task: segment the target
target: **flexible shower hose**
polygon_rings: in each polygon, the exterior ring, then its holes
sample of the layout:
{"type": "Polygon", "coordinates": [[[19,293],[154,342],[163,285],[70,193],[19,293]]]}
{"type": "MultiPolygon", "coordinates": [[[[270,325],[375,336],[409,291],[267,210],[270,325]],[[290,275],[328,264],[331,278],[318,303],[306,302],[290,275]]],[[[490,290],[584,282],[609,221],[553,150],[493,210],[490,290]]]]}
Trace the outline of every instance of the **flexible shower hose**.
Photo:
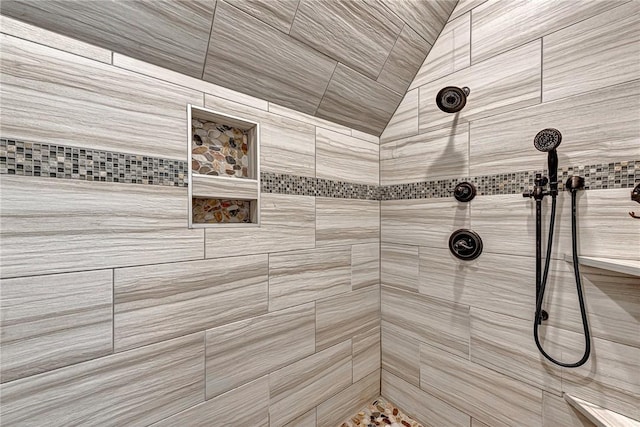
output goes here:
{"type": "Polygon", "coordinates": [[[591,348],[590,339],[590,335],[579,269],[577,250],[576,199],[577,189],[571,189],[571,199],[572,213],[571,217],[572,225],[572,249],[573,267],[582,321],[585,340],[585,348],[584,353],[581,359],[574,363],[565,363],[555,359],[545,352],[540,342],[538,331],[540,320],[542,303],[544,296],[550,265],[554,228],[556,209],[556,194],[552,195],[552,203],[548,244],[546,253],[545,266],[540,288],[536,301],[536,319],[534,319],[534,338],[537,348],[544,357],[553,363],[562,367],[573,368],[583,365],[589,358],[591,348]]]}

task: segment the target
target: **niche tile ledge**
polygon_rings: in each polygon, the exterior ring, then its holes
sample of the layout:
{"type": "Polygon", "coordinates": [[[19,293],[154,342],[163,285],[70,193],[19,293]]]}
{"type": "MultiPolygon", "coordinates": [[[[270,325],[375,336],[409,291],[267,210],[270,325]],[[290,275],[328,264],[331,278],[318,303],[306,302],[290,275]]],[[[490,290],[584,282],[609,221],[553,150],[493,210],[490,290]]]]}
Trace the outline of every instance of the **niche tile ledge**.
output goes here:
{"type": "Polygon", "coordinates": [[[565,393],[564,395],[564,399],[598,427],[640,427],[640,421],[634,420],[625,416],[601,407],[565,393]]]}

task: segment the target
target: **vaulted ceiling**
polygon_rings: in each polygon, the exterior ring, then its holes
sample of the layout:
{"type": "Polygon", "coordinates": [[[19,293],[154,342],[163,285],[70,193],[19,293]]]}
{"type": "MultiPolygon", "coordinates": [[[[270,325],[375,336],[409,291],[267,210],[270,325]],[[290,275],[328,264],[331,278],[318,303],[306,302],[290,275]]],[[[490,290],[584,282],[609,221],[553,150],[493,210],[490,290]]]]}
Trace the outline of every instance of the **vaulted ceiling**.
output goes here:
{"type": "Polygon", "coordinates": [[[148,62],[369,133],[380,135],[458,0],[216,0],[108,0],[96,1],[64,0],[3,0],[0,12],[5,15],[148,62]]]}

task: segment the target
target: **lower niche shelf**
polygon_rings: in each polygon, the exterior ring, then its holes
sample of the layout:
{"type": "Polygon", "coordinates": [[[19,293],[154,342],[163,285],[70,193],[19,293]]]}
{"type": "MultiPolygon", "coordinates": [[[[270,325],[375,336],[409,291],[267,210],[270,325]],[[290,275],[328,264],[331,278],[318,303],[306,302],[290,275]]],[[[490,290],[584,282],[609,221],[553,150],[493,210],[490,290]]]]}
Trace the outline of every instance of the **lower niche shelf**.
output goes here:
{"type": "Polygon", "coordinates": [[[256,201],[213,198],[192,198],[192,224],[249,224],[253,222],[256,201]]]}
{"type": "Polygon", "coordinates": [[[625,416],[601,407],[586,401],[565,393],[564,395],[564,399],[598,427],[640,427],[640,421],[634,420],[625,416]]]}

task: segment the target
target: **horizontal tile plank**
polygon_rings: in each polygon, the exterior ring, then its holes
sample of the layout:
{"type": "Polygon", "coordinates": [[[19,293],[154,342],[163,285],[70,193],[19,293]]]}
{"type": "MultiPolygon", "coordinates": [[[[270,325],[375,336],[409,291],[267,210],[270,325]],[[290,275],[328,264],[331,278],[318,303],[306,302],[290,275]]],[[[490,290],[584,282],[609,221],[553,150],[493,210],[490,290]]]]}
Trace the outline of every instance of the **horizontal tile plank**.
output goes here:
{"type": "MultiPolygon", "coordinates": [[[[419,289],[422,294],[527,320],[532,316],[533,304],[535,300],[535,258],[531,256],[516,256],[504,254],[497,254],[486,251],[478,259],[471,261],[462,261],[454,257],[448,249],[420,247],[420,280],[419,289]]],[[[564,261],[553,260],[550,267],[549,296],[552,288],[568,286],[573,289],[571,272],[564,261]]],[[[482,234],[483,238],[493,237],[482,234]]]]}
{"type": "Polygon", "coordinates": [[[316,242],[317,246],[358,244],[379,242],[380,226],[380,210],[378,201],[349,199],[326,198],[316,197],[316,242]]]}
{"type": "Polygon", "coordinates": [[[296,117],[292,119],[271,112],[267,112],[219,97],[205,94],[205,106],[216,111],[224,112],[260,123],[260,168],[262,172],[284,173],[296,175],[314,177],[316,165],[315,156],[316,135],[314,126],[296,117]]]}
{"type": "Polygon", "coordinates": [[[316,420],[317,415],[316,412],[316,408],[313,409],[306,413],[287,423],[284,427],[317,427],[316,420]]]}
{"type": "Polygon", "coordinates": [[[540,390],[484,367],[425,344],[421,344],[421,389],[457,408],[476,419],[492,426],[501,427],[520,425],[535,427],[541,426],[542,394],[540,390]]]}
{"type": "Polygon", "coordinates": [[[418,290],[418,273],[419,267],[418,246],[412,246],[383,243],[381,246],[381,283],[384,285],[417,292],[418,290]]]}
{"type": "Polygon", "coordinates": [[[336,65],[336,61],[232,6],[223,2],[218,2],[216,8],[203,75],[203,79],[232,89],[252,94],[257,97],[307,113],[313,114],[319,103],[333,71],[336,65]],[[234,29],[237,22],[243,22],[243,31],[239,32],[234,29]]]}
{"type": "Polygon", "coordinates": [[[470,208],[468,204],[461,204],[451,197],[442,198],[384,201],[381,202],[380,214],[381,218],[381,242],[441,248],[448,248],[448,242],[451,232],[461,228],[469,228],[470,208]],[[447,216],[442,214],[448,212],[447,216]]]}
{"type": "Polygon", "coordinates": [[[350,262],[351,252],[349,247],[339,247],[337,248],[322,248],[300,251],[276,253],[269,256],[269,307],[271,311],[293,306],[338,294],[349,292],[351,284],[350,275],[350,262]]]}
{"type": "Polygon", "coordinates": [[[543,427],[553,427],[557,426],[574,427],[593,427],[593,423],[586,418],[565,401],[563,397],[557,396],[550,393],[543,393],[543,427]]]}
{"type": "Polygon", "coordinates": [[[322,2],[301,0],[298,5],[289,35],[305,44],[371,79],[375,79],[379,74],[401,31],[403,22],[395,15],[379,3],[371,2],[322,2]]]}
{"type": "MultiPolygon", "coordinates": [[[[470,360],[476,363],[538,388],[561,395],[561,369],[545,359],[540,353],[533,342],[532,335],[533,313],[526,320],[471,307],[471,321],[470,360]]],[[[554,340],[554,331],[541,326],[540,331],[541,343],[546,352],[557,359],[561,359],[561,348],[554,340]]]]}
{"type": "Polygon", "coordinates": [[[469,124],[464,124],[451,129],[446,128],[395,141],[381,145],[380,178],[381,185],[388,185],[435,180],[439,178],[455,178],[468,176],[469,157],[468,153],[469,141],[469,124]]]}
{"type": "Polygon", "coordinates": [[[316,349],[321,350],[369,330],[379,324],[380,291],[376,285],[366,288],[330,297],[316,301],[316,349]]]}
{"type": "Polygon", "coordinates": [[[2,34],[3,58],[1,66],[3,81],[0,93],[3,100],[3,136],[21,140],[81,147],[186,160],[186,104],[202,105],[202,93],[85,58],[2,34]],[[38,126],[32,126],[33,117],[38,117],[38,126]]]}
{"type": "Polygon", "coordinates": [[[203,230],[188,230],[187,188],[83,181],[76,180],[13,176],[4,175],[0,184],[3,200],[1,211],[2,219],[0,226],[3,243],[0,249],[3,276],[8,277],[116,267],[202,259],[204,244],[203,230]]]}
{"type": "Polygon", "coordinates": [[[411,84],[410,89],[416,88],[437,79],[470,66],[471,26],[471,13],[464,13],[456,19],[450,20],[444,27],[411,84]]]}
{"type": "Polygon", "coordinates": [[[640,128],[637,118],[640,114],[640,80],[622,85],[602,89],[572,97],[568,100],[553,101],[475,121],[471,125],[470,154],[470,175],[476,175],[528,170],[547,169],[547,156],[535,149],[533,142],[538,132],[546,128],[556,128],[562,133],[562,144],[558,147],[559,167],[564,167],[613,162],[640,157],[640,145],[638,139],[640,128]]]}
{"type": "Polygon", "coordinates": [[[3,383],[109,354],[112,352],[112,270],[99,270],[97,271],[17,278],[0,280],[1,293],[0,304],[2,315],[2,324],[0,328],[2,337],[1,368],[1,378],[3,383]]]}
{"type": "Polygon", "coordinates": [[[269,105],[269,111],[275,114],[307,123],[315,126],[320,127],[347,135],[351,135],[352,129],[343,125],[308,114],[270,102],[269,105]]]}
{"type": "Polygon", "coordinates": [[[321,426],[338,426],[343,421],[355,415],[355,411],[359,410],[375,399],[380,395],[380,371],[376,370],[360,380],[355,382],[344,390],[338,393],[322,403],[317,408],[317,424],[321,426]]]}
{"type": "Polygon", "coordinates": [[[419,92],[416,88],[408,91],[401,100],[394,113],[389,120],[380,136],[380,143],[389,142],[419,134],[418,133],[418,98],[419,92]]]}
{"type": "Polygon", "coordinates": [[[267,101],[202,80],[199,78],[193,77],[155,65],[115,52],[113,54],[113,64],[114,66],[188,88],[193,89],[206,94],[222,98],[263,110],[268,110],[268,101],[267,101]]]}
{"type": "Polygon", "coordinates": [[[270,393],[270,426],[281,426],[293,420],[352,384],[351,342],[349,340],[331,347],[274,372],[269,375],[270,393]]]}
{"type": "Polygon", "coordinates": [[[234,232],[230,233],[228,228],[206,228],[206,258],[219,258],[271,252],[313,248],[315,244],[315,201],[313,197],[281,194],[262,193],[260,202],[261,216],[261,222],[260,227],[242,228],[234,228],[234,232]]]}
{"type": "Polygon", "coordinates": [[[428,343],[450,353],[465,357],[469,355],[469,306],[457,304],[389,287],[382,286],[382,321],[392,324],[398,328],[406,335],[421,342],[428,343]]]}
{"type": "Polygon", "coordinates": [[[401,95],[349,68],[340,63],[338,63],[316,112],[316,116],[329,120],[334,121],[363,132],[378,135],[382,132],[402,99],[401,95]],[[373,104],[376,108],[370,108],[373,104]]]}
{"type": "MultiPolygon", "coordinates": [[[[634,419],[640,419],[640,408],[637,404],[640,393],[640,378],[637,374],[640,357],[640,348],[617,343],[602,339],[592,337],[591,357],[585,364],[577,368],[563,368],[562,377],[563,392],[634,419]]],[[[563,358],[569,362],[579,360],[582,356],[584,349],[584,341],[583,334],[562,330],[560,342],[563,346],[563,358]]]]}
{"type": "Polygon", "coordinates": [[[497,2],[487,1],[473,9],[473,18],[472,63],[476,63],[545,35],[571,25],[613,7],[620,2],[587,1],[578,8],[570,2],[558,2],[550,1],[532,3],[527,1],[497,2]]]}
{"type": "Polygon", "coordinates": [[[377,81],[397,93],[404,94],[407,90],[417,72],[431,49],[431,45],[409,26],[405,24],[379,75],[377,77],[377,81]]]}
{"type": "Polygon", "coordinates": [[[377,241],[376,243],[369,243],[352,245],[351,258],[351,289],[355,290],[380,283],[380,245],[377,241]]]}
{"type": "Polygon", "coordinates": [[[234,389],[226,393],[206,401],[152,425],[152,427],[173,427],[179,425],[193,427],[206,427],[211,425],[212,420],[223,420],[230,425],[249,425],[253,427],[268,427],[268,412],[269,398],[268,377],[265,376],[256,380],[234,389]]]}
{"type": "Polygon", "coordinates": [[[112,52],[108,50],[45,29],[16,20],[4,15],[0,16],[0,24],[1,32],[15,37],[41,44],[57,49],[98,61],[110,64],[112,59],[112,52]]]}
{"type": "Polygon", "coordinates": [[[453,0],[447,0],[435,2],[426,2],[418,0],[412,0],[410,1],[385,1],[385,5],[388,7],[417,32],[429,43],[433,44],[450,14],[456,5],[457,1],[453,0]]]}
{"type": "Polygon", "coordinates": [[[320,128],[316,128],[316,177],[321,178],[362,184],[377,185],[379,178],[379,145],[375,144],[352,137],[320,128]]]}
{"type": "MultiPolygon", "coordinates": [[[[3,3],[3,13],[46,29],[114,51],[165,67],[190,76],[200,77],[207,48],[207,42],[216,3],[215,1],[197,0],[188,2],[127,2],[123,3],[103,2],[90,2],[71,3],[63,1],[34,2],[8,1],[3,3]]],[[[140,96],[145,91],[140,91],[135,95],[140,96]]]]}
{"type": "Polygon", "coordinates": [[[266,2],[259,0],[228,0],[229,3],[252,16],[287,34],[289,33],[300,0],[279,0],[266,2]]]}
{"type": "Polygon", "coordinates": [[[419,133],[442,128],[459,126],[474,120],[540,103],[541,95],[541,40],[535,40],[525,45],[509,51],[490,59],[460,70],[419,87],[419,133]],[[459,113],[453,114],[444,112],[439,109],[435,101],[438,93],[444,86],[470,87],[470,93],[465,106],[459,113]]]}
{"type": "Polygon", "coordinates": [[[382,374],[382,396],[398,405],[405,413],[423,424],[427,427],[449,426],[454,427],[466,427],[470,425],[470,418],[467,414],[426,392],[383,369],[382,374]]]}
{"type": "MultiPolygon", "coordinates": [[[[587,312],[591,314],[589,318],[589,325],[592,336],[640,348],[640,294],[638,290],[639,278],[629,275],[619,274],[606,270],[580,266],[581,281],[587,312]]],[[[564,274],[563,280],[555,280],[550,283],[547,295],[547,310],[551,315],[547,324],[581,333],[583,329],[579,307],[576,295],[576,286],[571,264],[558,259],[557,264],[563,264],[569,272],[564,274]]]]}
{"type": "Polygon", "coordinates": [[[116,269],[114,275],[115,304],[114,309],[114,342],[116,352],[184,335],[267,312],[267,272],[267,255],[256,255],[243,257],[225,258],[222,262],[200,261],[116,269]]]}
{"type": "Polygon", "coordinates": [[[64,426],[86,424],[108,426],[145,426],[184,410],[204,401],[204,333],[198,333],[172,340],[66,367],[1,385],[3,402],[0,412],[3,422],[13,425],[33,425],[64,426]]]}
{"type": "Polygon", "coordinates": [[[314,353],[315,349],[314,331],[315,327],[315,314],[314,305],[310,303],[248,319],[211,329],[206,332],[206,393],[207,399],[211,398],[314,353]]]}
{"type": "Polygon", "coordinates": [[[640,5],[635,0],[624,4],[617,2],[619,6],[544,37],[543,76],[543,101],[558,99],[580,93],[637,79],[640,74],[640,63],[637,59],[637,54],[640,50],[640,26],[635,18],[640,12],[640,5]]]}

